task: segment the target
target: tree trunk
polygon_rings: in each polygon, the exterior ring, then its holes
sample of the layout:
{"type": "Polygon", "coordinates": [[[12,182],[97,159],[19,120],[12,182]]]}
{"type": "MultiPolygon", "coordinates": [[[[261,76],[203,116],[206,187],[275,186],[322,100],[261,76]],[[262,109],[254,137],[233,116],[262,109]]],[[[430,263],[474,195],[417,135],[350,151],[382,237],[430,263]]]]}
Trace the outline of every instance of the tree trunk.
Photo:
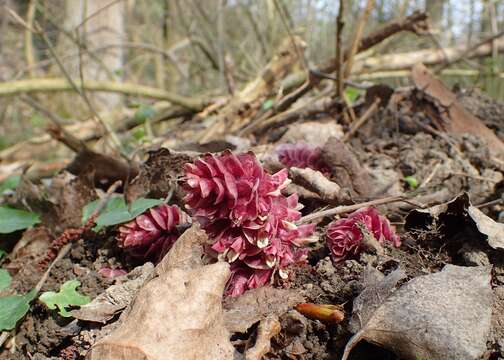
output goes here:
{"type": "MultiPolygon", "coordinates": [[[[93,56],[88,56],[88,52],[93,52],[94,49],[108,45],[118,45],[124,41],[126,35],[124,21],[125,6],[123,1],[107,0],[66,0],[66,17],[64,26],[79,43],[85,44],[86,50],[82,49],[82,65],[78,58],[71,62],[67,63],[67,70],[74,79],[80,79],[81,73],[85,80],[122,80],[123,48],[119,46],[108,48],[106,52],[98,53],[93,56]]],[[[117,107],[123,102],[120,94],[97,94],[89,95],[93,100],[94,105],[99,109],[117,107]]],[[[77,48],[77,43],[72,41],[71,48],[77,48]]],[[[69,44],[70,40],[66,39],[62,44],[69,44]]]]}

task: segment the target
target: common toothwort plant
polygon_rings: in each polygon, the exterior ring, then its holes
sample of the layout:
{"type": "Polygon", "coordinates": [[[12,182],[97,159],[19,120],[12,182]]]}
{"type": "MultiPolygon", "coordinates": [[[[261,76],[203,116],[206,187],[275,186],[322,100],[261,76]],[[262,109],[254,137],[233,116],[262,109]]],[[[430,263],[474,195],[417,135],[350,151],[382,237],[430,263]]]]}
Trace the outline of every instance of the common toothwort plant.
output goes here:
{"type": "Polygon", "coordinates": [[[233,296],[238,296],[248,289],[256,288],[271,282],[276,271],[282,277],[287,277],[286,268],[291,264],[305,260],[307,252],[303,247],[311,240],[315,225],[311,224],[297,226],[295,223],[301,216],[297,195],[286,197],[280,192],[289,182],[286,168],[273,175],[266,173],[253,153],[234,154],[229,151],[217,156],[209,154],[185,166],[187,180],[184,185],[187,194],[185,198],[187,207],[201,224],[212,240],[212,244],[206,249],[206,254],[215,259],[222,259],[231,263],[232,275],[227,287],[226,294],[233,296]]]}
{"type": "Polygon", "coordinates": [[[117,237],[120,246],[136,257],[141,257],[149,259],[159,260],[167,253],[178,238],[180,234],[176,226],[179,225],[190,223],[190,219],[188,215],[182,211],[176,206],[162,204],[143,213],[130,222],[119,227],[119,233],[117,237]]]}
{"type": "Polygon", "coordinates": [[[372,207],[366,207],[351,213],[348,217],[333,221],[328,225],[326,233],[326,242],[329,249],[332,261],[336,264],[350,257],[354,257],[362,251],[365,246],[363,240],[364,236],[360,227],[359,223],[363,224],[374,238],[382,245],[385,241],[391,242],[394,246],[399,247],[401,243],[400,239],[386,218],[380,215],[376,209],[372,207]]]}

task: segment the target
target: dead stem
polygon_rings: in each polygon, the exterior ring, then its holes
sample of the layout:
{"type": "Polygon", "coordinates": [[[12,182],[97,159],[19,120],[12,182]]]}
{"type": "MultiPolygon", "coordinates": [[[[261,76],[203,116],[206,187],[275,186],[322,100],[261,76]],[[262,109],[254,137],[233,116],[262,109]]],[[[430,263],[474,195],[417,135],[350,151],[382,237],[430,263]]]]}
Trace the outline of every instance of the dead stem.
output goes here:
{"type": "MultiPolygon", "coordinates": [[[[381,205],[396,202],[401,202],[412,203],[412,201],[402,194],[398,196],[392,196],[360,203],[346,206],[340,206],[312,213],[302,217],[297,223],[300,224],[308,223],[320,218],[333,216],[350,212],[357,210],[364,207],[381,205]]],[[[415,206],[423,207],[423,205],[415,203],[415,206]]]]}

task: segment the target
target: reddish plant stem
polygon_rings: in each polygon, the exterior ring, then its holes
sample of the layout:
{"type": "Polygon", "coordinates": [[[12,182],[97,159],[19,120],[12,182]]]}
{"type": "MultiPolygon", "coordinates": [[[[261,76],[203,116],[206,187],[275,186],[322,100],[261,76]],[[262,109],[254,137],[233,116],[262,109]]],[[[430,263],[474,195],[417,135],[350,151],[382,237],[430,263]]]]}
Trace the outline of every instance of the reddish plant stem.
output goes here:
{"type": "Polygon", "coordinates": [[[117,181],[111,185],[106,194],[101,200],[93,213],[82,227],[78,228],[73,228],[67,229],[51,243],[47,252],[43,259],[39,262],[38,267],[40,271],[45,270],[50,263],[56,258],[61,248],[65,245],[76,241],[83,236],[83,234],[90,231],[94,226],[96,219],[107,203],[110,197],[121,184],[121,181],[117,181]]]}

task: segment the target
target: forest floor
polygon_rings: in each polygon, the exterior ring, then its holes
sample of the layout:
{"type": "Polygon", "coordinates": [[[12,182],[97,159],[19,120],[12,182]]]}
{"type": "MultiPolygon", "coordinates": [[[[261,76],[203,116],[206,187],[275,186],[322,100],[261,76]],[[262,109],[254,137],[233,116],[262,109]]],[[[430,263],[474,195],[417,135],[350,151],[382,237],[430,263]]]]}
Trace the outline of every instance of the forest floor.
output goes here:
{"type": "MultiPolygon", "coordinates": [[[[348,126],[336,123],[332,112],[328,111],[271,129],[252,146],[243,139],[225,137],[207,144],[186,144],[192,125],[185,123],[167,141],[175,151],[152,150],[147,161],[141,164],[138,176],[124,191],[130,198],[164,198],[171,193],[170,203],[184,208],[182,189],[174,189],[173,179],[183,176],[182,165],[202,153],[222,151],[230,147],[234,152],[253,151],[266,169],[272,172],[279,166],[274,159],[277,145],[302,141],[322,149],[322,158],[329,159],[330,174],[326,178],[348,191],[348,195],[337,194],[337,200],[323,195],[324,188],[308,180],[294,181],[295,191],[304,205],[303,216],[338,205],[348,205],[401,196],[406,201],[377,203],[376,207],[395,227],[402,244],[397,249],[386,242],[381,252],[369,248],[339,263],[333,263],[325,243],[325,228],[331,217],[316,218],[318,243],[311,245],[307,263],[294,266],[288,279],[275,281],[273,288],[285,290],[282,308],[275,293],[250,291],[249,306],[260,297],[269,310],[257,310],[257,318],[241,331],[230,331],[237,358],[249,350],[262,335],[258,325],[273,314],[281,328],[266,337],[271,348],[263,359],[334,359],[342,357],[345,347],[356,331],[356,319],[368,319],[359,325],[363,338],[350,353],[350,359],[388,359],[411,358],[411,352],[435,355],[442,345],[447,358],[469,359],[474,353],[486,359],[504,359],[504,244],[503,163],[494,156],[480,133],[460,134],[433,125],[456,120],[440,104],[415,91],[382,101],[381,105],[357,131],[343,143],[348,154],[331,154],[331,143],[348,134],[348,126]],[[300,296],[304,303],[339,305],[345,319],[337,321],[310,318],[293,309],[297,303],[288,296],[300,296]],[[400,319],[408,326],[412,320],[393,311],[398,302],[413,316],[418,310],[424,317],[413,321],[421,327],[445,313],[447,322],[456,314],[457,324],[446,331],[403,330],[400,319]],[[427,284],[427,295],[419,284],[431,274],[445,274],[442,288],[427,284]],[[452,292],[460,295],[460,299],[448,299],[454,306],[435,300],[452,296],[452,292]],[[417,299],[408,297],[407,287],[416,285],[417,299]],[[379,317],[383,332],[369,327],[379,317]],[[366,290],[375,294],[381,301],[365,299],[366,290]],[[488,280],[478,284],[478,275],[488,280]],[[402,346],[408,339],[414,346],[402,346]],[[483,290],[473,294],[480,285],[483,290]]],[[[115,286],[128,294],[118,308],[94,307],[91,314],[75,313],[70,317],[63,317],[39,301],[34,301],[24,319],[9,333],[0,356],[6,359],[74,359],[84,357],[89,349],[126,322],[133,298],[155,275],[152,265],[130,255],[118,246],[115,238],[118,226],[113,225],[96,232],[87,229],[73,240],[65,256],[56,260],[40,291],[57,291],[64,282],[77,279],[80,283],[78,292],[94,300],[115,286]],[[108,273],[102,269],[122,269],[117,273],[108,273]],[[99,321],[84,320],[95,316],[99,321]]],[[[13,278],[8,293],[24,294],[37,286],[43,274],[40,263],[56,233],[81,226],[82,208],[96,198],[95,186],[84,178],[62,173],[53,178],[50,185],[21,183],[7,202],[29,204],[32,209],[42,209],[42,223],[26,231],[1,236],[0,243],[9,255],[1,263],[13,278]]],[[[457,90],[456,101],[482,121],[500,140],[504,141],[504,104],[493,100],[477,90],[457,90]]],[[[372,100],[361,98],[354,107],[357,118],[362,117],[372,100]]],[[[239,300],[223,299],[224,313],[236,307],[239,300]]],[[[194,334],[190,340],[197,347],[199,335],[194,334]]],[[[107,307],[122,302],[115,298],[107,307]]]]}

